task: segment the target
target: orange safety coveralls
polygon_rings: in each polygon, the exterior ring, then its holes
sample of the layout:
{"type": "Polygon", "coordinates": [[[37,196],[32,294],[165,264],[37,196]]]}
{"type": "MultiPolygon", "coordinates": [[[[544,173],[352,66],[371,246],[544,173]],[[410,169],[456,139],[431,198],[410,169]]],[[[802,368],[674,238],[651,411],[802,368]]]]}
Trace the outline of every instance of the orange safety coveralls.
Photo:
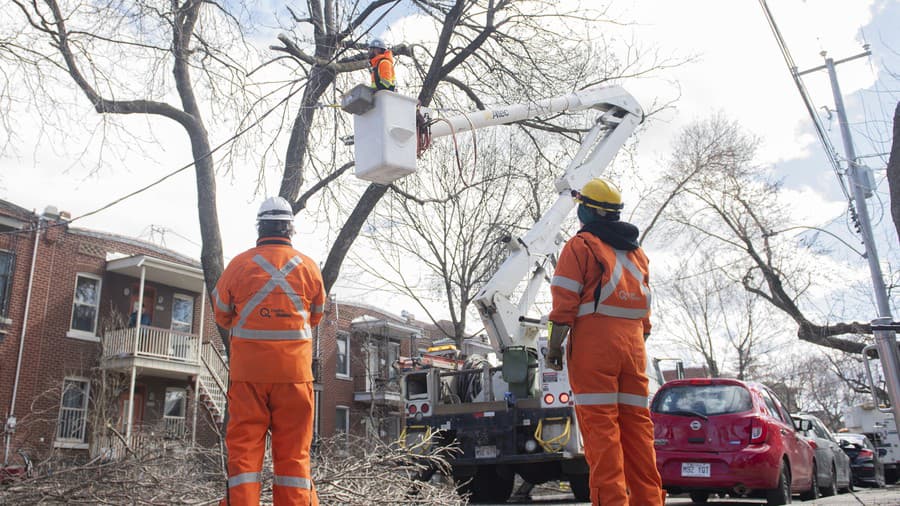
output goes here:
{"type": "Polygon", "coordinates": [[[228,503],[232,506],[260,505],[260,479],[265,449],[266,433],[270,428],[274,469],[273,497],[275,506],[318,505],[318,500],[311,480],[310,449],[313,434],[314,406],[311,328],[320,322],[324,310],[325,292],[320,271],[314,261],[293,248],[289,239],[280,237],[260,238],[256,247],[235,257],[222,274],[213,293],[216,321],[220,326],[231,329],[230,366],[230,383],[228,391],[228,424],[226,436],[228,455],[228,503]]]}
{"type": "Polygon", "coordinates": [[[395,84],[394,63],[392,51],[387,50],[383,53],[375,56],[370,60],[370,71],[372,87],[378,90],[386,89],[391,91],[395,91],[395,84]]]}
{"type": "Polygon", "coordinates": [[[618,506],[627,504],[645,506],[663,505],[664,499],[660,476],[656,467],[653,440],[653,426],[648,408],[648,384],[644,335],[650,332],[649,312],[650,302],[648,259],[639,247],[629,250],[615,249],[589,232],[582,231],[566,243],[561,253],[551,284],[553,308],[549,316],[551,322],[570,325],[566,361],[575,401],[576,414],[583,439],[585,455],[590,468],[591,501],[593,505],[618,506]]]}

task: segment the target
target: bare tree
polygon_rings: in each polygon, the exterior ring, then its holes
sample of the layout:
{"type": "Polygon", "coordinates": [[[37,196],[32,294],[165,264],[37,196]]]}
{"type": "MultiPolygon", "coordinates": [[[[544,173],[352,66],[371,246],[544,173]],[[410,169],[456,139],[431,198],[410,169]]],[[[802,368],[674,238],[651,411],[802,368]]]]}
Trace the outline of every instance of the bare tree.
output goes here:
{"type": "Polygon", "coordinates": [[[900,102],[898,102],[894,111],[892,144],[887,169],[887,178],[889,186],[890,202],[891,213],[899,242],[900,240],[900,102]]]}
{"type": "Polygon", "coordinates": [[[720,115],[691,125],[681,133],[676,143],[670,178],[672,182],[682,183],[684,173],[697,173],[685,186],[681,198],[671,206],[667,215],[678,231],[696,242],[707,241],[715,244],[717,261],[722,265],[728,265],[733,277],[741,282],[747,291],[763,299],[792,318],[798,326],[797,334],[800,339],[815,344],[850,352],[860,352],[864,344],[859,341],[838,337],[845,334],[871,334],[869,324],[855,322],[815,323],[802,308],[810,289],[824,275],[813,270],[810,261],[818,254],[814,247],[788,237],[784,232],[790,229],[790,212],[779,200],[780,185],[768,176],[766,170],[755,163],[758,140],[744,133],[738,125],[720,115]]]}
{"type": "MultiPolygon", "coordinates": [[[[22,66],[34,101],[46,101],[53,108],[62,106],[51,73],[62,72],[88,100],[95,111],[102,115],[148,115],[172,121],[183,129],[190,143],[195,175],[202,246],[201,258],[207,286],[212,289],[224,267],[220,232],[216,207],[216,183],[211,144],[204,116],[224,109],[238,112],[247,108],[248,97],[244,87],[247,72],[240,62],[249,49],[243,42],[242,25],[227,5],[208,0],[175,0],[168,2],[142,0],[125,4],[113,1],[85,3],[56,0],[31,1],[12,0],[12,8],[17,10],[20,18],[10,21],[26,27],[0,47],[3,56],[22,66]],[[171,78],[164,73],[165,68],[171,70],[171,78]]],[[[59,128],[71,130],[71,119],[59,128]]]]}
{"type": "MultiPolygon", "coordinates": [[[[560,94],[562,90],[602,83],[608,79],[642,75],[650,70],[677,63],[662,57],[646,57],[637,49],[625,58],[618,58],[606,50],[603,39],[585,40],[574,35],[583,32],[571,28],[595,27],[609,21],[604,10],[594,6],[560,3],[547,0],[460,0],[433,2],[414,0],[408,4],[422,16],[422,23],[432,23],[438,36],[436,40],[421,44],[394,46],[395,54],[411,59],[414,71],[404,89],[416,89],[419,104],[429,107],[435,100],[444,106],[482,109],[490,102],[521,102],[560,94]],[[577,46],[585,59],[570,58],[577,46]]],[[[301,28],[311,28],[314,36],[303,39],[280,36],[281,45],[272,48],[294,58],[307,82],[298,112],[292,126],[280,194],[292,202],[295,212],[305,208],[313,196],[335,182],[352,164],[336,160],[321,164],[306,164],[315,154],[308,139],[316,126],[316,105],[332,86],[339,86],[338,77],[367,68],[366,56],[358,51],[363,48],[358,30],[374,24],[399,2],[388,0],[373,1],[360,12],[338,0],[310,2],[305,12],[292,12],[292,17],[301,28]],[[310,174],[318,178],[309,185],[303,185],[310,174]]],[[[391,187],[373,184],[362,193],[341,225],[322,270],[327,290],[334,284],[347,254],[369,216],[391,187]]],[[[525,125],[577,135],[578,131],[542,121],[528,121],[525,125]]]]}
{"type": "Polygon", "coordinates": [[[449,313],[452,329],[437,325],[459,344],[470,334],[467,329],[474,297],[506,256],[508,240],[533,222],[532,206],[528,205],[529,197],[536,192],[545,195],[537,186],[551,187],[546,172],[538,164],[522,163],[523,158],[511,157],[510,146],[514,146],[513,134],[496,131],[482,134],[477,164],[471,168],[456,164],[456,157],[466,160],[475,159],[471,145],[457,153],[451,148],[438,148],[427,168],[416,179],[394,183],[390,200],[375,217],[365,238],[367,255],[354,258],[356,263],[400,293],[413,297],[436,326],[441,318],[430,299],[438,300],[449,313]],[[385,271],[379,261],[377,270],[369,261],[373,256],[387,264],[385,271]],[[453,169],[439,170],[443,166],[453,169]]]}

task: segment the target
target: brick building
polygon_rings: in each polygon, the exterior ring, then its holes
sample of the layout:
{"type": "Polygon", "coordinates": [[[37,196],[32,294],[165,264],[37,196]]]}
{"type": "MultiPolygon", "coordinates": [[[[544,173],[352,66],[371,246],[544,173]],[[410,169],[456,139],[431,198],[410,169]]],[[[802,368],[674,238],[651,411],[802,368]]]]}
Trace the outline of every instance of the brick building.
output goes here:
{"type": "Polygon", "coordinates": [[[221,344],[210,311],[206,310],[203,276],[198,263],[174,252],[138,240],[69,226],[51,207],[42,217],[8,202],[0,201],[0,404],[4,413],[4,461],[8,461],[18,448],[39,455],[51,449],[97,453],[113,451],[113,439],[104,428],[107,423],[137,444],[143,437],[158,436],[179,441],[213,440],[212,426],[220,417],[224,398],[220,384],[227,384],[227,374],[220,356],[221,344]],[[139,318],[136,309],[144,307],[139,318]]]}
{"type": "MultiPolygon", "coordinates": [[[[104,428],[107,423],[137,444],[149,435],[178,441],[211,444],[216,436],[212,426],[221,423],[228,376],[222,344],[213,320],[199,262],[140,240],[73,227],[53,209],[41,216],[0,199],[0,405],[4,414],[4,463],[19,449],[41,455],[52,449],[97,454],[115,446],[104,428]]],[[[399,356],[422,351],[440,330],[371,306],[345,303],[330,296],[322,322],[315,332],[316,432],[323,438],[343,432],[393,439],[399,435],[402,405],[397,372],[391,365],[399,356]]]]}
{"type": "Polygon", "coordinates": [[[394,440],[399,436],[404,405],[400,393],[399,374],[393,363],[402,356],[418,355],[428,347],[439,333],[434,326],[392,314],[382,309],[364,304],[341,302],[330,296],[322,323],[317,328],[317,382],[315,386],[317,411],[316,430],[318,436],[327,438],[340,433],[379,437],[386,441],[394,440]]]}

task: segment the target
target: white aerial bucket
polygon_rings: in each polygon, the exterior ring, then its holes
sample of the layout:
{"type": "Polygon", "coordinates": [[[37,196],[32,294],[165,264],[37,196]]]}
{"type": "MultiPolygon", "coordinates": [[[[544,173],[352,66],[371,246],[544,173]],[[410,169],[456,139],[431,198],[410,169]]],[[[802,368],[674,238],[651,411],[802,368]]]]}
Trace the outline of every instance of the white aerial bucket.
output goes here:
{"type": "Polygon", "coordinates": [[[388,184],[416,171],[416,153],[417,149],[416,126],[416,100],[417,99],[382,89],[374,94],[374,108],[362,114],[354,114],[355,175],[361,179],[382,184],[388,184]]]}

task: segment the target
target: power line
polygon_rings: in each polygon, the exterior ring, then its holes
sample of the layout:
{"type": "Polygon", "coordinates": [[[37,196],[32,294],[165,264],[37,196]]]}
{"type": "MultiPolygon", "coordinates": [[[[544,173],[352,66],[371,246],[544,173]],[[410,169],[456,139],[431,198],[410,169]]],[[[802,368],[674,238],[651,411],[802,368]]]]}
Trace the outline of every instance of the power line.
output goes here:
{"type": "MultiPolygon", "coordinates": [[[[307,83],[290,93],[247,126],[226,139],[198,159],[193,160],[158,179],[125,195],[84,214],[74,217],[66,222],[35,227],[31,229],[0,232],[0,235],[8,235],[20,233],[24,233],[51,228],[57,226],[62,226],[99,213],[154,187],[195,165],[198,161],[206,159],[227,145],[231,143],[258,125],[267,117],[287,102],[300,91],[305,89],[307,83]]],[[[368,28],[338,51],[326,62],[320,66],[326,67],[332,63],[360,41],[365,36],[399,4],[400,0],[396,0],[393,4],[384,11],[368,28]]],[[[321,107],[316,104],[315,108],[321,107]]]]}
{"type": "Polygon", "coordinates": [[[828,159],[839,182],[840,187],[847,201],[851,202],[851,198],[845,183],[837,154],[817,114],[814,106],[796,65],[778,28],[765,0],[758,0],[761,6],[784,59],[815,128],[816,133],[825,150],[828,159]]]}

